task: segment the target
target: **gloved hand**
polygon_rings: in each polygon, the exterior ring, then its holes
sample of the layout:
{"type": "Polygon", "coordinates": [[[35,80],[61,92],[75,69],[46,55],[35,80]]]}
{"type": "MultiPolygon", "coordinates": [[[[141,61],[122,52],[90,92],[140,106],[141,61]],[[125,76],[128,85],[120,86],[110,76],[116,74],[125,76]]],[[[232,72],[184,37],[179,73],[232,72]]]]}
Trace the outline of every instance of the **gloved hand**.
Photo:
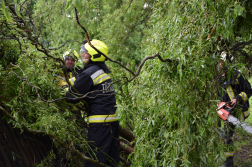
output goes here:
{"type": "Polygon", "coordinates": [[[58,87],[62,87],[61,88],[65,85],[67,85],[67,82],[66,82],[64,77],[59,76],[58,74],[54,74],[53,76],[54,76],[58,87]]]}
{"type": "Polygon", "coordinates": [[[73,86],[76,79],[77,78],[73,77],[69,79],[69,81],[71,85],[72,86],[73,86]]]}
{"type": "Polygon", "coordinates": [[[61,89],[62,89],[61,94],[62,96],[66,96],[66,92],[67,93],[69,89],[68,85],[63,85],[61,89]]]}

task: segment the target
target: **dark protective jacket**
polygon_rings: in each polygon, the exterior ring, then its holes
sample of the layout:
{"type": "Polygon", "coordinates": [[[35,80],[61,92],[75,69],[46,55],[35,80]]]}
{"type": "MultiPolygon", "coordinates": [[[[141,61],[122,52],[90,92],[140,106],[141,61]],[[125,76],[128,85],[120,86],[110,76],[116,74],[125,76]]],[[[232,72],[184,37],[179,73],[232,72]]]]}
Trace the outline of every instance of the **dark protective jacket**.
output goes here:
{"type": "Polygon", "coordinates": [[[218,93],[219,99],[223,102],[227,102],[232,100],[233,99],[237,99],[238,104],[240,104],[243,106],[243,110],[245,118],[247,118],[248,117],[250,113],[249,108],[249,103],[248,99],[249,99],[252,93],[251,86],[247,79],[245,79],[245,77],[239,71],[235,70],[233,75],[232,75],[230,79],[226,78],[229,76],[227,75],[226,75],[222,77],[223,81],[223,83],[219,89],[218,93]]]}
{"type": "Polygon", "coordinates": [[[75,77],[76,76],[82,72],[83,70],[80,66],[76,66],[78,67],[75,67],[72,69],[67,68],[66,71],[69,78],[75,77]]]}
{"type": "MultiPolygon", "coordinates": [[[[87,103],[89,107],[89,118],[91,117],[90,116],[103,115],[111,115],[115,114],[116,110],[116,102],[114,88],[112,84],[112,81],[110,77],[98,64],[94,63],[90,63],[84,67],[84,71],[80,74],[76,76],[76,79],[73,86],[82,96],[87,95],[88,96],[83,99],[87,103]]],[[[77,97],[77,94],[76,94],[71,91],[70,90],[67,94],[66,92],[66,97],[71,98],[77,97]]],[[[109,118],[109,116],[107,120],[111,119],[110,120],[109,122],[117,121],[118,120],[113,117],[109,118]]],[[[67,100],[72,103],[76,103],[80,101],[78,100],[67,100]]],[[[89,123],[95,123],[97,122],[93,122],[89,120],[89,123]]]]}

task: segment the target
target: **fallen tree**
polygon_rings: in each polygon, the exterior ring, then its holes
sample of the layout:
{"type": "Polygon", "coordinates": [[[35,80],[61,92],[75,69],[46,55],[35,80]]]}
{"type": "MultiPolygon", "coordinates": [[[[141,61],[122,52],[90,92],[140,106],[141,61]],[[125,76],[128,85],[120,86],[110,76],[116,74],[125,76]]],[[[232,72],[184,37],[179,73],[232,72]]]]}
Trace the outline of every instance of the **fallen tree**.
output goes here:
{"type": "MultiPolygon", "coordinates": [[[[216,63],[221,52],[226,51],[235,57],[234,67],[249,71],[251,67],[251,38],[247,34],[252,30],[247,18],[252,18],[249,9],[250,2],[244,0],[244,3],[229,1],[198,1],[192,2],[158,1],[115,1],[97,2],[92,0],[87,2],[71,1],[44,2],[39,0],[35,2],[25,1],[19,4],[5,2],[0,13],[5,16],[0,18],[1,30],[1,64],[0,68],[1,92],[0,96],[2,108],[8,108],[8,121],[15,126],[28,131],[51,135],[65,152],[65,159],[70,160],[65,164],[76,165],[71,160],[77,155],[85,160],[84,152],[88,149],[86,141],[85,118],[85,108],[78,108],[83,116],[83,120],[75,119],[75,106],[65,102],[65,98],[60,97],[60,89],[56,86],[53,74],[62,72],[61,64],[64,68],[64,63],[61,59],[61,55],[64,50],[70,48],[77,49],[83,39],[95,38],[104,39],[110,49],[108,60],[117,94],[118,108],[117,112],[120,120],[121,144],[122,148],[121,165],[144,166],[205,166],[209,164],[217,165],[223,158],[220,153],[224,149],[221,144],[221,140],[215,132],[217,116],[215,116],[215,104],[208,105],[210,100],[217,99],[215,92],[218,84],[219,73],[216,69],[216,63]],[[79,19],[79,24],[75,22],[77,15],[79,19]],[[84,25],[84,29],[80,28],[80,23],[84,25]],[[78,10],[74,10],[73,4],[78,10]],[[77,121],[82,122],[81,126],[77,121]]],[[[80,100],[89,94],[78,97],[80,100]]],[[[86,159],[96,163],[94,159],[86,159]]]]}

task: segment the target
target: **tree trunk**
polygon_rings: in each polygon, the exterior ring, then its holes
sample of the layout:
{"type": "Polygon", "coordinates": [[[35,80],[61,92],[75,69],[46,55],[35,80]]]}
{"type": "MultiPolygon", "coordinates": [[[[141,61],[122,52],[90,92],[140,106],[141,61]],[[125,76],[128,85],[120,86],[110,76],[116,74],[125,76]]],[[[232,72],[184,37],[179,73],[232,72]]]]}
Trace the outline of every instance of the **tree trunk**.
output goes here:
{"type": "Polygon", "coordinates": [[[132,154],[130,153],[134,152],[134,148],[131,147],[124,143],[120,141],[120,149],[123,151],[127,154],[132,154]]]}
{"type": "Polygon", "coordinates": [[[120,125],[119,124],[120,136],[121,136],[130,142],[135,138],[132,132],[129,130],[125,128],[124,128],[120,125]]]}

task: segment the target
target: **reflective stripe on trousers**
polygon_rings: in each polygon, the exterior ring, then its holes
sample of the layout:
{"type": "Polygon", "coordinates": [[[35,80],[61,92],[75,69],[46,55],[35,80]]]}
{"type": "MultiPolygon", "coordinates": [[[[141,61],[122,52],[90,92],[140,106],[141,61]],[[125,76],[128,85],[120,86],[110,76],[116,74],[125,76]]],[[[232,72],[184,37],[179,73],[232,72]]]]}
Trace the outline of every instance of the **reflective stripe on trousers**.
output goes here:
{"type": "Polygon", "coordinates": [[[114,114],[112,115],[97,115],[89,116],[88,119],[88,123],[100,123],[109,122],[113,122],[118,121],[117,116],[118,115],[114,114]]]}
{"type": "Polygon", "coordinates": [[[233,156],[234,155],[234,151],[230,152],[224,152],[224,155],[227,156],[233,156]]]}
{"type": "Polygon", "coordinates": [[[248,110],[244,112],[245,117],[248,117],[250,114],[250,109],[248,109],[248,110]]]}

